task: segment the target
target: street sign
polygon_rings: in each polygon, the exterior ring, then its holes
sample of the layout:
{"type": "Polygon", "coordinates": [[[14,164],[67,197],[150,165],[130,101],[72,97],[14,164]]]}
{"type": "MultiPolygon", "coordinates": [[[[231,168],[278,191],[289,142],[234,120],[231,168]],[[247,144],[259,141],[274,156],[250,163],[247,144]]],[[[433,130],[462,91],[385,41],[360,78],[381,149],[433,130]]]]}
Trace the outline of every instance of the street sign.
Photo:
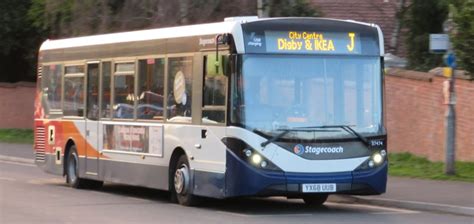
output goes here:
{"type": "Polygon", "coordinates": [[[446,53],[449,47],[449,38],[448,34],[430,34],[429,44],[430,50],[430,52],[435,53],[446,53]]]}
{"type": "Polygon", "coordinates": [[[455,53],[449,53],[444,57],[445,63],[446,65],[452,68],[456,67],[456,58],[454,54],[455,53]]]}

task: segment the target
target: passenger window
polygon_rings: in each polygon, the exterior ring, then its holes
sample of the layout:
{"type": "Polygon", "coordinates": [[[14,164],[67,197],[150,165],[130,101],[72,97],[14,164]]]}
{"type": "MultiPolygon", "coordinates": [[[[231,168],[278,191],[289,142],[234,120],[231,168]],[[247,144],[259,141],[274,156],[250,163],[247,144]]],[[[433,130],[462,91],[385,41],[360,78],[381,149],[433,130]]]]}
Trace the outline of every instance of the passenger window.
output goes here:
{"type": "Polygon", "coordinates": [[[207,55],[204,59],[205,66],[203,88],[203,99],[202,122],[208,124],[225,123],[226,119],[226,107],[227,91],[228,79],[225,73],[228,69],[226,67],[228,58],[223,56],[219,56],[219,60],[216,60],[216,55],[207,55]]]}
{"type": "Polygon", "coordinates": [[[138,61],[138,89],[137,93],[138,95],[137,118],[140,119],[150,119],[163,120],[164,77],[165,69],[165,59],[145,59],[138,61]]]}
{"type": "Polygon", "coordinates": [[[65,66],[64,85],[64,99],[63,112],[64,116],[77,116],[81,117],[84,116],[84,65],[80,65],[76,66],[65,66]]]}
{"type": "Polygon", "coordinates": [[[42,68],[43,77],[41,81],[42,87],[43,103],[45,112],[45,114],[49,114],[50,110],[61,110],[61,106],[62,84],[62,65],[47,65],[42,68]]]}
{"type": "Polygon", "coordinates": [[[168,63],[169,63],[168,76],[168,97],[167,102],[168,121],[175,122],[184,122],[189,123],[192,121],[191,116],[192,82],[192,57],[180,57],[178,58],[169,58],[168,63]]]}
{"type": "Polygon", "coordinates": [[[128,63],[119,63],[115,64],[114,81],[114,104],[113,108],[114,114],[113,113],[114,118],[133,119],[134,117],[134,103],[136,99],[134,89],[135,62],[130,62],[128,63]]]}

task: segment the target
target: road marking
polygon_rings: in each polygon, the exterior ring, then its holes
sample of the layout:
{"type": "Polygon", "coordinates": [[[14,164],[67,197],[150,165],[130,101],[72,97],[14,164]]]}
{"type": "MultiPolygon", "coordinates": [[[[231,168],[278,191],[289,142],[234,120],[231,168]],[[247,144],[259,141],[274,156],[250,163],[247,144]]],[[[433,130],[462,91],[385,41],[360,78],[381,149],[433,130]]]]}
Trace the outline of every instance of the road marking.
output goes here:
{"type": "Polygon", "coordinates": [[[29,159],[20,157],[10,156],[0,155],[0,160],[2,160],[16,162],[31,164],[34,164],[34,160],[33,159],[29,159]]]}
{"type": "Polygon", "coordinates": [[[31,167],[36,167],[36,165],[28,163],[19,162],[15,161],[11,161],[3,160],[0,158],[0,163],[8,164],[17,165],[31,167]]]}
{"type": "Polygon", "coordinates": [[[4,177],[0,177],[0,181],[12,181],[13,182],[17,180],[13,178],[4,177]]]}
{"type": "Polygon", "coordinates": [[[384,207],[372,205],[360,204],[354,204],[336,203],[328,202],[324,204],[327,205],[331,205],[347,207],[360,208],[372,209],[377,210],[383,210],[385,211],[377,212],[370,212],[370,214],[415,214],[420,213],[419,211],[404,209],[398,208],[384,207]]]}
{"type": "Polygon", "coordinates": [[[329,212],[340,209],[349,209],[353,210],[352,212],[371,214],[384,214],[388,215],[393,214],[415,214],[422,213],[419,211],[397,208],[393,208],[362,204],[351,204],[343,203],[327,202],[323,205],[328,209],[321,210],[317,209],[313,210],[308,210],[303,213],[299,212],[293,213],[289,212],[273,214],[268,214],[268,212],[264,212],[264,214],[258,214],[258,212],[250,213],[244,211],[238,212],[240,211],[231,212],[233,211],[217,211],[218,213],[235,216],[242,217],[249,217],[256,216],[260,217],[271,216],[299,217],[306,216],[312,216],[321,214],[321,212],[329,212]],[[374,210],[376,211],[369,211],[374,210]]]}
{"type": "Polygon", "coordinates": [[[445,204],[434,203],[424,202],[415,201],[403,200],[389,199],[383,198],[379,198],[376,200],[380,201],[395,202],[410,203],[419,205],[423,205],[428,206],[426,205],[436,206],[440,206],[452,208],[457,209],[465,209],[474,211],[474,208],[470,207],[466,207],[453,205],[445,204]]]}

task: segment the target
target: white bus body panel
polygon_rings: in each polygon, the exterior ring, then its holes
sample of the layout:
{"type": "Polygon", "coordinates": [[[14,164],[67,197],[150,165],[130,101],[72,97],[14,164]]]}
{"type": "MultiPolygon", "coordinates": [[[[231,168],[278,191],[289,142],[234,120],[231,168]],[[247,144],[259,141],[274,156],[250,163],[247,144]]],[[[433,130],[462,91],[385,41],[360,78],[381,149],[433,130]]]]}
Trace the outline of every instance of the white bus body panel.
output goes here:
{"type": "Polygon", "coordinates": [[[233,137],[244,140],[248,144],[254,149],[271,161],[285,172],[312,173],[350,172],[354,170],[370,157],[362,157],[347,159],[325,160],[308,160],[300,157],[286,150],[275,144],[271,143],[265,147],[261,147],[261,143],[266,141],[266,139],[245,129],[236,127],[228,127],[227,132],[227,137],[233,137]]]}

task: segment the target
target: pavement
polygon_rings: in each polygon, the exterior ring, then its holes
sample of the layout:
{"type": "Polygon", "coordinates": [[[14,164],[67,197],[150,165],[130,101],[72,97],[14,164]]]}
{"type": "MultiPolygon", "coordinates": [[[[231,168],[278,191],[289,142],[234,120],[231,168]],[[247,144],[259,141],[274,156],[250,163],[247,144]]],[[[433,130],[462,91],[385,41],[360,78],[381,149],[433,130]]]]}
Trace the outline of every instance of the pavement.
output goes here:
{"type": "Polygon", "coordinates": [[[439,181],[400,177],[388,177],[387,192],[384,194],[376,196],[337,196],[334,200],[346,200],[349,202],[374,205],[400,208],[441,213],[447,213],[474,217],[474,183],[454,181],[439,181]]]}
{"type": "MultiPolygon", "coordinates": [[[[474,217],[474,183],[454,181],[438,181],[399,177],[388,177],[387,191],[385,194],[376,196],[355,196],[335,195],[330,197],[328,201],[336,202],[357,203],[399,208],[440,213],[447,213],[474,217]]],[[[0,161],[7,161],[33,164],[34,158],[32,145],[24,144],[20,144],[0,143],[0,161]]]]}

